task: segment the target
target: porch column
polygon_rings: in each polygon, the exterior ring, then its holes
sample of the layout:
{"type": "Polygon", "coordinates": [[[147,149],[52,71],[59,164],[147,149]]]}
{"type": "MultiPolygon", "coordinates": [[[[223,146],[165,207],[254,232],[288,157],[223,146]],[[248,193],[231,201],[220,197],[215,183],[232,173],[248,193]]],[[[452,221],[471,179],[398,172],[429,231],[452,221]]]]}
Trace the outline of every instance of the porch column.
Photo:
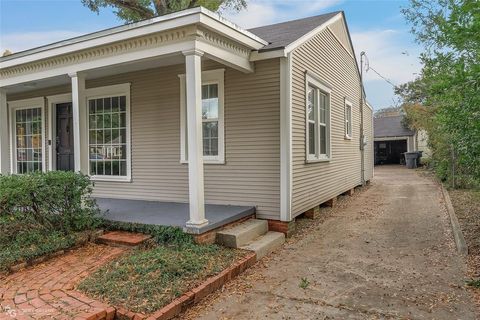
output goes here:
{"type": "Polygon", "coordinates": [[[71,78],[72,102],[72,113],[73,129],[74,151],[74,171],[78,172],[82,171],[82,165],[81,161],[82,157],[82,153],[81,143],[85,143],[84,142],[81,136],[81,110],[85,111],[84,103],[85,80],[85,76],[77,73],[68,74],[71,78]]]}
{"type": "Polygon", "coordinates": [[[0,90],[0,174],[8,174],[10,171],[10,152],[8,148],[8,138],[9,137],[8,126],[7,100],[6,93],[2,90],[0,90]]]}
{"type": "Polygon", "coordinates": [[[189,182],[189,220],[186,224],[187,228],[197,229],[209,223],[205,218],[204,187],[203,150],[202,125],[201,76],[201,59],[203,52],[196,50],[186,52],[183,52],[186,58],[186,102],[187,124],[187,139],[189,182]]]}

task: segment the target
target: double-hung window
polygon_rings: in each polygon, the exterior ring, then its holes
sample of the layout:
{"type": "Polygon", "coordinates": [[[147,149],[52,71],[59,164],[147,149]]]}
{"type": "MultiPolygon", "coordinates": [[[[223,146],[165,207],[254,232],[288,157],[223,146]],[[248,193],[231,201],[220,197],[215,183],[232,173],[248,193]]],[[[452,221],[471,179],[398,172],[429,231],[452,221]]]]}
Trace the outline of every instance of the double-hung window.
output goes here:
{"type": "MultiPolygon", "coordinates": [[[[224,163],[224,69],[219,69],[215,70],[207,71],[202,72],[202,118],[203,154],[205,163],[215,163],[219,164],[224,163]]],[[[181,97],[181,108],[180,112],[181,116],[181,163],[188,163],[188,132],[186,102],[186,90],[185,75],[180,75],[181,97]]]]}
{"type": "Polygon", "coordinates": [[[347,139],[351,139],[352,137],[352,103],[345,99],[345,112],[344,116],[345,120],[345,129],[344,127],[345,134],[345,138],[347,139]]]}
{"type": "Polygon", "coordinates": [[[44,98],[34,98],[32,99],[9,102],[11,108],[12,122],[11,128],[12,146],[12,172],[22,174],[45,170],[45,157],[44,134],[44,98]]]}
{"type": "Polygon", "coordinates": [[[306,74],[306,158],[307,162],[311,162],[329,160],[330,158],[330,99],[331,89],[325,85],[314,75],[308,72],[306,74]]]}
{"type": "Polygon", "coordinates": [[[99,180],[130,180],[130,174],[130,84],[126,84],[90,89],[88,91],[88,128],[89,136],[88,140],[89,154],[89,172],[92,178],[99,180]]]}

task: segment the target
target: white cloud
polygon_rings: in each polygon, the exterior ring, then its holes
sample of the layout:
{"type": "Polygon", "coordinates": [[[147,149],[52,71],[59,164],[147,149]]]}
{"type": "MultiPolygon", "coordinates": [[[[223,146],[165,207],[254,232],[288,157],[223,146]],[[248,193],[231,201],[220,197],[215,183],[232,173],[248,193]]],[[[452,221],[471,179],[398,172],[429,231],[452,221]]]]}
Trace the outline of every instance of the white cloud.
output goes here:
{"type": "Polygon", "coordinates": [[[321,11],[342,2],[342,0],[324,0],[320,1],[298,0],[291,0],[287,1],[277,0],[254,0],[248,1],[248,5],[246,9],[239,12],[235,12],[230,10],[225,10],[221,13],[225,18],[237,24],[243,28],[251,28],[305,17],[321,14],[321,11]]]}
{"type": "MultiPolygon", "coordinates": [[[[412,43],[405,40],[406,32],[397,30],[385,29],[387,30],[368,30],[356,32],[352,32],[351,36],[357,55],[362,51],[366,52],[370,66],[397,85],[414,79],[416,73],[420,72],[419,49],[412,43]]],[[[377,80],[380,78],[371,71],[366,73],[365,78],[366,81],[373,80],[377,80]]]]}
{"type": "MultiPolygon", "coordinates": [[[[398,85],[413,80],[420,73],[421,65],[418,57],[420,53],[420,49],[409,40],[407,31],[386,29],[382,30],[362,30],[351,33],[352,41],[354,45],[357,57],[361,51],[365,51],[368,58],[368,64],[378,72],[396,85],[398,85]]],[[[367,98],[374,106],[377,109],[393,105],[396,98],[394,94],[393,87],[381,78],[371,70],[365,73],[365,83],[367,98]]]]}
{"type": "Polygon", "coordinates": [[[71,31],[67,30],[51,30],[53,31],[35,32],[28,32],[16,33],[0,34],[0,55],[4,51],[8,49],[12,52],[17,52],[29,49],[48,44],[59,41],[78,36],[84,34],[84,32],[71,31]]]}

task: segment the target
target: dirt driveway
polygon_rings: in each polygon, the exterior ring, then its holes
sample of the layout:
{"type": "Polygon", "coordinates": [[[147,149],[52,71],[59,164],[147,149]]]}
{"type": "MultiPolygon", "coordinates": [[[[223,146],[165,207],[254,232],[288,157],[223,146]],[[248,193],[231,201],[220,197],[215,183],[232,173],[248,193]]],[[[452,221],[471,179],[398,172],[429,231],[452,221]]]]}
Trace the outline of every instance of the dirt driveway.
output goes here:
{"type": "Polygon", "coordinates": [[[375,169],[375,178],[370,187],[352,198],[342,201],[338,208],[326,212],[329,216],[325,221],[314,226],[306,235],[292,239],[283,249],[270,257],[266,262],[258,264],[238,279],[229,284],[222,293],[210,298],[187,313],[183,318],[220,319],[447,319],[480,319],[464,283],[465,261],[456,253],[441,193],[437,185],[414,171],[395,166],[384,166],[375,169]]]}

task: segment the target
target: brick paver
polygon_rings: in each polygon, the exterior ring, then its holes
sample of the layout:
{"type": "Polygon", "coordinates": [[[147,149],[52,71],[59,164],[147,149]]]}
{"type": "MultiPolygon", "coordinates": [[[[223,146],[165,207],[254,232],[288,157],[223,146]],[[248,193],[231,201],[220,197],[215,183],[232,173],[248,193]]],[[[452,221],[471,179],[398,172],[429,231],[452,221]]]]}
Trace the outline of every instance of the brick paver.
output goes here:
{"type": "Polygon", "coordinates": [[[91,244],[57,257],[35,266],[9,275],[0,279],[0,320],[9,319],[85,319],[92,315],[97,314],[98,318],[105,317],[107,312],[112,310],[108,305],[90,298],[75,289],[79,282],[96,269],[110,260],[122,253],[127,249],[119,247],[113,247],[102,245],[91,244]]]}

